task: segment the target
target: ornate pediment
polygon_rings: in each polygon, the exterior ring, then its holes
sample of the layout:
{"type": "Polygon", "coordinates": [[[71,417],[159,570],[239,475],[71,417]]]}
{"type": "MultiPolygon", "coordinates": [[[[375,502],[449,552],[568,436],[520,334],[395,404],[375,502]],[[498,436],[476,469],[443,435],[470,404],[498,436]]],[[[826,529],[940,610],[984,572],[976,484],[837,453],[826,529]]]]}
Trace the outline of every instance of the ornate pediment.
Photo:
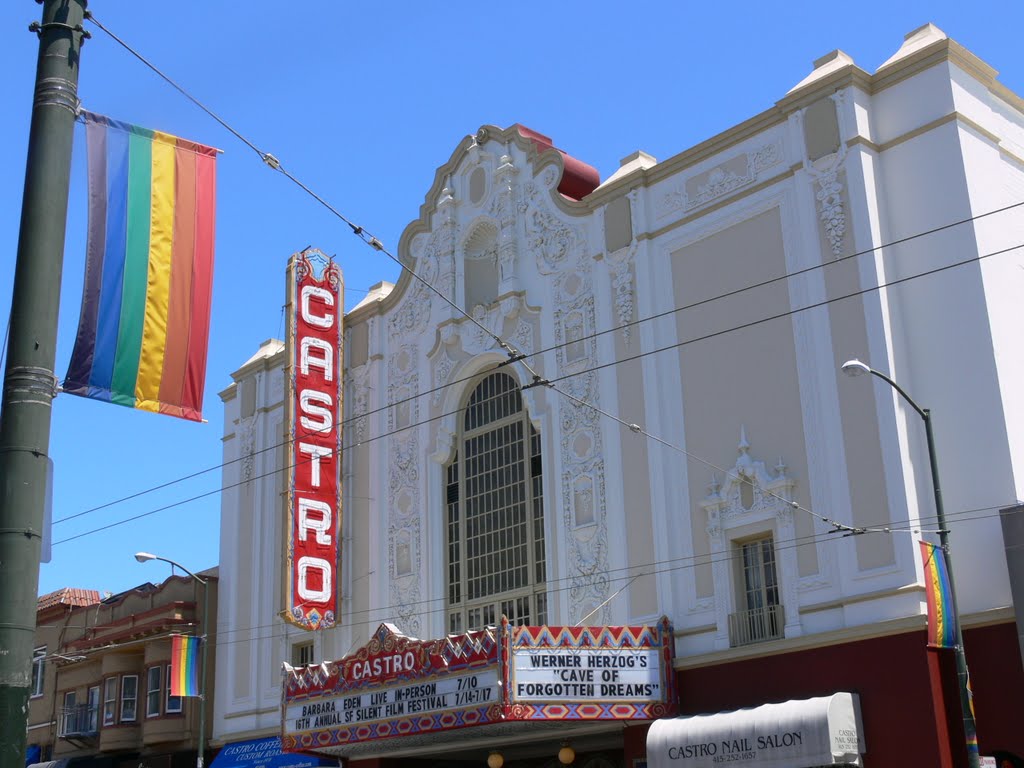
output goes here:
{"type": "MultiPolygon", "coordinates": [[[[400,260],[462,310],[472,314],[475,304],[487,305],[497,297],[521,288],[517,272],[533,260],[543,272],[558,271],[579,246],[583,235],[569,222],[574,214],[589,214],[589,208],[572,209],[575,204],[599,186],[598,171],[555,147],[549,137],[517,124],[503,130],[489,125],[462,140],[448,161],[438,169],[416,220],[405,229],[399,244],[400,260]]],[[[390,301],[433,305],[433,299],[417,287],[428,289],[404,271],[390,301]]],[[[406,306],[392,324],[393,333],[411,334],[421,329],[418,309],[406,306]]]]}
{"type": "Polygon", "coordinates": [[[719,533],[720,518],[766,517],[791,514],[792,493],[795,482],[787,473],[787,467],[780,457],[772,470],[768,470],[765,463],[754,459],[750,454],[750,445],[746,436],[745,427],[741,427],[740,441],[737,450],[738,455],[733,467],[725,471],[723,479],[713,474],[707,495],[701,504],[709,513],[709,529],[715,527],[714,536],[719,533]]]}
{"type": "Polygon", "coordinates": [[[778,585],[785,612],[785,637],[802,634],[797,594],[799,576],[796,549],[796,531],[793,517],[795,480],[788,475],[786,466],[780,457],[773,470],[751,456],[745,428],[741,427],[738,455],[733,467],[725,471],[723,479],[713,474],[707,497],[699,503],[705,509],[709,550],[711,555],[715,594],[714,604],[716,615],[716,646],[722,648],[730,647],[728,627],[729,615],[737,609],[734,585],[739,582],[739,570],[732,566],[736,537],[770,534],[776,545],[776,556],[778,563],[778,585]]]}

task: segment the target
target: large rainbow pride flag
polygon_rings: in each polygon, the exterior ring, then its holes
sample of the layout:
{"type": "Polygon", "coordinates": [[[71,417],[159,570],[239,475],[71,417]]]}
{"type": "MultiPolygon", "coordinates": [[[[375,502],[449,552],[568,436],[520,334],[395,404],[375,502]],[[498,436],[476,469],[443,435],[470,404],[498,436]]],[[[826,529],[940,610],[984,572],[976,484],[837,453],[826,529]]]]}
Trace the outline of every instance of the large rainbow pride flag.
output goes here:
{"type": "Polygon", "coordinates": [[[200,637],[185,635],[172,635],[170,696],[200,696],[199,648],[203,641],[200,637]]]}
{"type": "Polygon", "coordinates": [[[216,150],[164,133],[123,123],[88,112],[80,113],[86,127],[88,166],[88,232],[86,268],[78,330],[63,392],[197,421],[201,420],[209,329],[214,253],[216,150]]]}

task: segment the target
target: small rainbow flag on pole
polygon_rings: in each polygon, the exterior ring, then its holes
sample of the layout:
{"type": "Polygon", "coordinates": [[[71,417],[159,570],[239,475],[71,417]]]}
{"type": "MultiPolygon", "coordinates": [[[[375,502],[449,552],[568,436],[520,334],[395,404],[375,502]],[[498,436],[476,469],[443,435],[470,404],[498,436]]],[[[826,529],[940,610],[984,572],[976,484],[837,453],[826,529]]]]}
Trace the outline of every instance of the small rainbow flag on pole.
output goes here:
{"type": "Polygon", "coordinates": [[[188,635],[172,635],[170,696],[200,696],[199,673],[199,650],[203,641],[200,637],[188,635]]]}
{"type": "Polygon", "coordinates": [[[67,393],[197,421],[201,420],[209,329],[214,252],[216,157],[217,150],[163,133],[119,122],[88,112],[80,113],[86,127],[88,164],[88,234],[86,267],[78,331],[63,389],[67,393]]]}
{"type": "Polygon", "coordinates": [[[943,550],[937,545],[923,541],[919,541],[924,571],[928,611],[928,644],[937,647],[954,647],[956,643],[955,619],[951,588],[943,550]]]}

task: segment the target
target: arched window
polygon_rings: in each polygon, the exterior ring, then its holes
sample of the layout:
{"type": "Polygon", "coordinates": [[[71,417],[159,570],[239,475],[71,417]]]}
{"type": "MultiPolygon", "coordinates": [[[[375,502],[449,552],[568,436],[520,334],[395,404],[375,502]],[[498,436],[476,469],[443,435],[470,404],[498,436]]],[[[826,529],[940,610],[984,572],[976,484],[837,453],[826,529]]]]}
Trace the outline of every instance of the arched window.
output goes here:
{"type": "Polygon", "coordinates": [[[447,467],[446,499],[447,517],[448,631],[455,633],[497,624],[503,614],[514,624],[544,624],[547,620],[547,606],[541,447],[540,437],[529,421],[516,380],[504,373],[492,373],[483,378],[474,389],[463,413],[455,456],[447,467]]]}

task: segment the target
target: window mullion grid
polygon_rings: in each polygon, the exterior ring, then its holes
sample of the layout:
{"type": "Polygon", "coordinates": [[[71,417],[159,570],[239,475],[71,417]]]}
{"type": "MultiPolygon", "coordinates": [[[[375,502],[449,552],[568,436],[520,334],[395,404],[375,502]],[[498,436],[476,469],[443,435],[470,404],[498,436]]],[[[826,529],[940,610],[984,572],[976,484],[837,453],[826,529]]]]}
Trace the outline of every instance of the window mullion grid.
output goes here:
{"type": "MultiPolygon", "coordinates": [[[[461,569],[459,582],[462,592],[458,608],[465,621],[464,631],[496,620],[503,606],[510,607],[517,621],[534,619],[539,611],[537,592],[547,593],[543,581],[537,578],[543,552],[538,552],[538,523],[534,500],[541,492],[540,478],[534,478],[533,467],[535,432],[523,407],[520,391],[510,377],[492,375],[482,381],[471,397],[463,421],[463,433],[458,453],[461,464],[458,480],[459,494],[457,509],[460,538],[461,569]]],[[[539,543],[543,547],[543,522],[541,518],[539,543]]],[[[456,606],[450,604],[449,614],[454,614],[456,606]]]]}
{"type": "Polygon", "coordinates": [[[538,594],[542,592],[546,595],[546,562],[544,558],[545,537],[544,532],[543,497],[543,487],[542,472],[533,470],[535,460],[539,463],[541,459],[540,435],[526,417],[526,431],[528,436],[526,442],[528,448],[526,460],[527,474],[526,492],[528,504],[527,517],[530,535],[528,551],[529,573],[534,586],[531,592],[531,614],[538,624],[546,620],[546,616],[541,616],[538,594]]]}
{"type": "Polygon", "coordinates": [[[762,541],[762,553],[763,575],[765,606],[773,606],[779,603],[778,595],[777,574],[774,554],[773,539],[769,538],[762,541]]]}

